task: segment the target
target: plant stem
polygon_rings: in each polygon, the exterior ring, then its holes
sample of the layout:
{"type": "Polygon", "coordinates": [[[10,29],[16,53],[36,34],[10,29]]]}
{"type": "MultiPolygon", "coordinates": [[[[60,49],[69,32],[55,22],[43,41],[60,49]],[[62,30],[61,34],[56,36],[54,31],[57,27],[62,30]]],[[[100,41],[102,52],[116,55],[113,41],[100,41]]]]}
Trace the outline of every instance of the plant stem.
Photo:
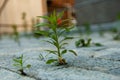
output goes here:
{"type": "Polygon", "coordinates": [[[57,46],[56,46],[58,54],[58,62],[61,66],[62,65],[66,64],[66,62],[62,57],[60,51],[59,39],[57,31],[55,29],[54,33],[56,38],[55,42],[56,41],[57,46]]]}
{"type": "Polygon", "coordinates": [[[26,76],[27,75],[22,68],[21,70],[18,71],[20,71],[22,75],[26,76]]]}
{"type": "Polygon", "coordinates": [[[58,36],[56,30],[54,32],[56,37],[56,41],[57,47],[56,46],[58,53],[58,57],[61,57],[60,51],[60,47],[58,39],[58,36]]]}

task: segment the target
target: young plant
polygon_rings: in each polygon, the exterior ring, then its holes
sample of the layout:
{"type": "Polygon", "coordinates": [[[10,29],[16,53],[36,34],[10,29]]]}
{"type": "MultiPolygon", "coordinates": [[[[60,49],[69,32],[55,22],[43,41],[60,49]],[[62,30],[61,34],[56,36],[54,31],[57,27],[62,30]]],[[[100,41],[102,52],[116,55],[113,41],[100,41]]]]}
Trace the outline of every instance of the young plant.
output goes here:
{"type": "MultiPolygon", "coordinates": [[[[68,32],[66,31],[70,31],[71,27],[70,28],[66,22],[70,20],[70,19],[63,20],[61,19],[63,15],[63,12],[62,12],[58,14],[57,15],[55,11],[49,16],[39,16],[39,18],[42,18],[48,21],[49,22],[44,23],[40,23],[36,25],[38,27],[43,26],[41,27],[46,26],[49,28],[49,31],[44,31],[46,30],[40,31],[35,32],[46,36],[49,37],[49,40],[45,41],[52,45],[57,49],[55,50],[45,50],[50,53],[48,54],[53,54],[57,56],[57,59],[50,59],[45,62],[48,64],[50,64],[54,62],[58,62],[59,65],[63,65],[66,64],[66,61],[63,57],[63,55],[67,53],[68,51],[72,53],[77,56],[76,52],[75,51],[66,49],[64,46],[68,44],[68,43],[64,41],[69,40],[74,38],[72,37],[65,37],[64,35],[64,38],[61,37],[63,33],[68,32]]],[[[70,25],[73,26],[73,24],[70,25]]]]}
{"type": "Polygon", "coordinates": [[[76,47],[86,47],[90,46],[91,42],[91,39],[88,39],[86,43],[84,39],[81,39],[75,42],[76,47]]]}
{"type": "Polygon", "coordinates": [[[91,32],[91,27],[90,23],[87,22],[82,25],[85,27],[86,34],[87,32],[88,36],[91,32]]]}
{"type": "Polygon", "coordinates": [[[102,44],[98,43],[91,43],[92,39],[90,37],[86,42],[85,39],[81,39],[75,42],[75,46],[78,47],[88,47],[92,45],[93,44],[95,46],[102,46],[102,44]]]}
{"type": "Polygon", "coordinates": [[[25,60],[24,62],[23,58],[23,53],[20,57],[16,58],[13,59],[14,63],[13,65],[17,67],[18,69],[19,67],[18,72],[19,70],[22,75],[26,75],[26,72],[25,74],[24,69],[32,67],[30,66],[32,65],[28,64],[25,66],[24,65],[25,60]]]}
{"type": "Polygon", "coordinates": [[[40,22],[39,19],[34,19],[33,17],[31,21],[32,25],[32,33],[33,37],[37,38],[37,39],[41,37],[43,35],[40,35],[34,32],[41,30],[40,29],[39,27],[34,27],[34,25],[40,22]]]}
{"type": "Polygon", "coordinates": [[[115,40],[120,40],[120,33],[119,33],[114,37],[112,38],[115,40]]]}

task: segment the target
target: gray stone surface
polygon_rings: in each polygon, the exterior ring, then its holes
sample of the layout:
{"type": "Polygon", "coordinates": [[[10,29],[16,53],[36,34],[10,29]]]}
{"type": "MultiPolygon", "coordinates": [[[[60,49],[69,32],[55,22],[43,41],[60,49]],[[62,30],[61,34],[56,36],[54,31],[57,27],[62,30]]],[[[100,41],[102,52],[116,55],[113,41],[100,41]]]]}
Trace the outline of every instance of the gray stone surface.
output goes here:
{"type": "MultiPolygon", "coordinates": [[[[84,35],[81,37],[81,36],[77,34],[74,34],[71,36],[83,38],[91,37],[92,38],[92,42],[99,42],[105,46],[100,47],[96,47],[94,46],[90,47],[76,48],[74,44],[75,41],[79,39],[78,38],[71,40],[73,41],[67,41],[70,43],[66,48],[75,50],[78,54],[78,56],[74,56],[73,54],[65,54],[64,57],[67,60],[68,64],[63,66],[57,66],[53,64],[51,65],[45,64],[45,62],[40,60],[39,57],[40,52],[44,56],[48,53],[43,50],[48,49],[54,49],[54,47],[53,47],[47,43],[46,43],[42,41],[48,39],[46,38],[42,38],[38,39],[30,38],[31,39],[22,38],[20,39],[21,45],[20,47],[19,45],[12,40],[8,38],[5,38],[0,41],[0,80],[44,80],[120,80],[120,46],[119,41],[115,41],[111,38],[114,37],[110,34],[112,33],[104,33],[106,34],[102,37],[97,33],[93,33],[92,35],[88,36],[89,35],[84,35]],[[12,59],[17,56],[22,55],[20,54],[24,54],[24,59],[27,59],[25,63],[25,65],[29,63],[30,64],[32,65],[30,69],[25,69],[25,72],[29,75],[27,76],[22,76],[19,74],[14,72],[17,72],[17,68],[13,66],[13,61],[12,59]]],[[[53,57],[54,59],[55,57],[54,55],[50,55],[46,58],[48,59],[53,57]]]]}
{"type": "Polygon", "coordinates": [[[36,80],[31,78],[23,76],[22,76],[16,73],[3,69],[0,68],[0,80],[36,80]]]}
{"type": "Polygon", "coordinates": [[[77,17],[78,25],[81,25],[87,22],[89,22],[91,24],[102,23],[116,21],[116,17],[118,14],[119,12],[120,14],[119,6],[120,8],[119,2],[120,4],[120,0],[75,0],[75,5],[76,13],[77,17]]]}

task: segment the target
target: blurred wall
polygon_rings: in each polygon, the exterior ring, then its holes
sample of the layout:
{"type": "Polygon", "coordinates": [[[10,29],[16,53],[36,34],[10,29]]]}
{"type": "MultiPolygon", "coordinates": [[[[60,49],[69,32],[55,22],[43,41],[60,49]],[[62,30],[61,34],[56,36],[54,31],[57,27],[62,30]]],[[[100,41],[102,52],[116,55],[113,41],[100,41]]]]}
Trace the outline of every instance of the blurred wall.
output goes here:
{"type": "Polygon", "coordinates": [[[64,19],[72,18],[73,17],[72,14],[73,9],[72,9],[74,5],[75,1],[74,3],[74,0],[47,0],[48,14],[54,11],[55,10],[58,12],[64,11],[63,18],[64,19]]]}
{"type": "Polygon", "coordinates": [[[75,0],[75,6],[74,6],[76,10],[76,14],[78,23],[78,25],[80,25],[87,22],[92,23],[90,24],[102,23],[115,21],[116,19],[117,14],[120,12],[120,0],[75,0]]]}
{"type": "MultiPolygon", "coordinates": [[[[8,0],[1,13],[0,14],[0,26],[3,27],[7,27],[12,25],[13,24],[18,24],[16,25],[21,26],[23,24],[22,15],[23,12],[26,13],[26,21],[28,25],[29,25],[33,24],[30,22],[34,19],[36,19],[36,16],[40,16],[46,14],[47,10],[46,5],[46,0],[8,0]]],[[[0,5],[2,5],[2,3],[6,0],[2,0],[0,1],[1,3],[0,5]]]]}

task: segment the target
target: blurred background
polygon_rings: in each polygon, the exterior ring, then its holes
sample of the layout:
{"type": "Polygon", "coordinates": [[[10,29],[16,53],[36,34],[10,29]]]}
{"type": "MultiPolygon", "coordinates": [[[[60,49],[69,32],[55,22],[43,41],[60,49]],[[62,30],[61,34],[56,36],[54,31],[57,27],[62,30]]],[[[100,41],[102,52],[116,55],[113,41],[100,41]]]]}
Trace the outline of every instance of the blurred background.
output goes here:
{"type": "Polygon", "coordinates": [[[120,0],[0,0],[0,35],[13,34],[14,31],[15,33],[15,29],[18,32],[32,32],[33,30],[33,26],[37,23],[42,22],[45,20],[41,20],[37,18],[37,16],[48,15],[55,9],[58,12],[65,10],[64,17],[65,18],[73,18],[76,23],[77,27],[79,27],[84,24],[87,23],[92,24],[96,24],[111,23],[115,22],[119,19],[120,9],[120,0]]]}

